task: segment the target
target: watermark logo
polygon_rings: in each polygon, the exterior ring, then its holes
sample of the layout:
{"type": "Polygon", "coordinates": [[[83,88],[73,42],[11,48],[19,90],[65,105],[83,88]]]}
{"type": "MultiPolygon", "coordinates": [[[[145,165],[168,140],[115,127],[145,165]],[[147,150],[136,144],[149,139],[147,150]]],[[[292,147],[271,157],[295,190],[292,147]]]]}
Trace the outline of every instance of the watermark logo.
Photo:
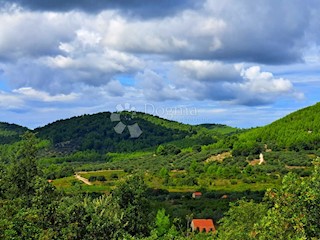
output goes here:
{"type": "Polygon", "coordinates": [[[115,132],[119,134],[122,134],[126,128],[128,128],[130,136],[130,138],[138,138],[143,132],[138,124],[139,123],[130,123],[133,121],[135,114],[136,116],[135,108],[128,103],[123,104],[125,105],[119,104],[116,107],[117,112],[111,114],[110,118],[112,122],[118,122],[116,126],[114,128],[115,132]],[[126,114],[122,114],[122,112],[126,112],[126,114]]]}
{"type": "Polygon", "coordinates": [[[198,112],[196,108],[194,107],[182,107],[184,106],[176,107],[171,106],[169,107],[161,107],[157,106],[157,107],[152,104],[150,104],[146,103],[145,105],[144,103],[144,113],[147,113],[158,116],[170,117],[179,116],[189,116],[193,117],[198,115],[198,112]]]}

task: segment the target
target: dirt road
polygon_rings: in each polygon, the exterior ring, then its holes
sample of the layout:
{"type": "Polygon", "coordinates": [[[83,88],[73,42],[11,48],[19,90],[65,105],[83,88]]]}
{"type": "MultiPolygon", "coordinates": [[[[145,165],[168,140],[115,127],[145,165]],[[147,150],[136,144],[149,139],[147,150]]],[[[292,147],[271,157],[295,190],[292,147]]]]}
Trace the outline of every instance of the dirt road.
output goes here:
{"type": "Polygon", "coordinates": [[[92,185],[92,183],[87,179],[83,177],[82,177],[76,173],[74,176],[79,180],[83,182],[84,184],[88,185],[92,185]]]}

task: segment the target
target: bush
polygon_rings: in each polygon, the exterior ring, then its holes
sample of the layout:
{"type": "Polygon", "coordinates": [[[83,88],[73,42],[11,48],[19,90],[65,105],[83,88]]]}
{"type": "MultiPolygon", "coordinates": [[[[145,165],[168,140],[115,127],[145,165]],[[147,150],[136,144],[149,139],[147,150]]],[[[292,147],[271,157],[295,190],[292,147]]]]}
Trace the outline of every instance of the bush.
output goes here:
{"type": "Polygon", "coordinates": [[[219,198],[220,194],[219,194],[215,192],[207,192],[203,194],[203,197],[211,199],[215,199],[219,198]]]}
{"type": "Polygon", "coordinates": [[[242,182],[249,184],[254,182],[250,179],[248,178],[246,178],[242,180],[244,181],[242,182]]]}
{"type": "Polygon", "coordinates": [[[196,145],[192,147],[192,151],[195,152],[201,152],[201,146],[200,145],[196,145]]]}
{"type": "Polygon", "coordinates": [[[176,155],[180,153],[182,151],[179,148],[171,144],[167,144],[169,145],[159,145],[156,151],[156,154],[161,155],[176,155]]]}
{"type": "Polygon", "coordinates": [[[93,182],[97,180],[97,177],[95,176],[90,176],[88,180],[91,182],[93,182]]]}
{"type": "Polygon", "coordinates": [[[106,178],[103,176],[97,176],[96,180],[97,178],[97,181],[102,181],[102,182],[106,181],[106,178]]]}
{"type": "Polygon", "coordinates": [[[237,184],[237,180],[232,179],[231,181],[230,179],[230,183],[233,185],[236,185],[237,184]]]}
{"type": "Polygon", "coordinates": [[[106,178],[103,176],[90,176],[89,179],[90,182],[99,181],[106,181],[106,178]]]}
{"type": "Polygon", "coordinates": [[[111,179],[118,179],[119,178],[117,174],[116,173],[112,173],[111,175],[111,179]]]}

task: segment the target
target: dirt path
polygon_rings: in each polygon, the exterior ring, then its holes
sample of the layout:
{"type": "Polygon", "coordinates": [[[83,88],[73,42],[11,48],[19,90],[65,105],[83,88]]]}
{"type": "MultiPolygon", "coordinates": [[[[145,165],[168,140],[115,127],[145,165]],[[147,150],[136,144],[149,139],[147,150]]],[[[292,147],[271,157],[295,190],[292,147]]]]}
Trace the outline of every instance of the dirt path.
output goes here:
{"type": "Polygon", "coordinates": [[[84,184],[88,185],[92,185],[92,184],[89,180],[85,178],[80,176],[81,175],[75,174],[74,176],[79,180],[83,182],[84,184]]]}

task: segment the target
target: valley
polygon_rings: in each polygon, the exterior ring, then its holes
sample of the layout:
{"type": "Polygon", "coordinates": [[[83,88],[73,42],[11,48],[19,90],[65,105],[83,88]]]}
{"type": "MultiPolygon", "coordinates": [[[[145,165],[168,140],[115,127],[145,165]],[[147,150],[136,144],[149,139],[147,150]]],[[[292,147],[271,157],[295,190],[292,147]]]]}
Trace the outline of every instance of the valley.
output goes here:
{"type": "MultiPolygon", "coordinates": [[[[181,234],[187,232],[188,216],[201,219],[213,219],[218,230],[224,231],[224,223],[237,204],[245,200],[263,206],[266,196],[274,191],[280,191],[288,175],[293,174],[300,179],[312,178],[314,171],[314,164],[320,155],[320,132],[318,132],[320,105],[318,104],[309,108],[303,109],[264,127],[249,129],[239,129],[217,124],[188,125],[137,112],[134,119],[129,119],[132,113],[128,112],[121,113],[121,117],[126,119],[126,125],[137,123],[141,126],[142,134],[137,138],[130,137],[130,132],[127,127],[120,135],[113,128],[117,125],[110,120],[111,113],[103,113],[81,116],[55,122],[27,133],[28,141],[20,137],[26,128],[4,123],[0,125],[0,135],[3,136],[0,151],[2,171],[1,187],[2,205],[9,199],[15,199],[16,195],[11,196],[20,186],[22,180],[25,187],[35,180],[28,177],[23,172],[38,170],[32,176],[38,176],[46,182],[46,187],[58,192],[66,198],[89,201],[112,196],[122,188],[129,187],[133,178],[145,187],[143,201],[147,201],[154,213],[163,210],[169,215],[175,229],[180,229],[181,234]],[[26,164],[18,178],[12,175],[22,164],[26,164]],[[17,184],[15,189],[5,183],[9,179],[17,184]],[[202,196],[198,199],[193,199],[192,194],[199,191],[202,196]],[[30,169],[33,159],[36,166],[30,169]],[[26,152],[21,155],[21,150],[26,152]]],[[[129,194],[139,194],[133,184],[129,194]]],[[[30,186],[31,194],[35,185],[30,186]]]]}

